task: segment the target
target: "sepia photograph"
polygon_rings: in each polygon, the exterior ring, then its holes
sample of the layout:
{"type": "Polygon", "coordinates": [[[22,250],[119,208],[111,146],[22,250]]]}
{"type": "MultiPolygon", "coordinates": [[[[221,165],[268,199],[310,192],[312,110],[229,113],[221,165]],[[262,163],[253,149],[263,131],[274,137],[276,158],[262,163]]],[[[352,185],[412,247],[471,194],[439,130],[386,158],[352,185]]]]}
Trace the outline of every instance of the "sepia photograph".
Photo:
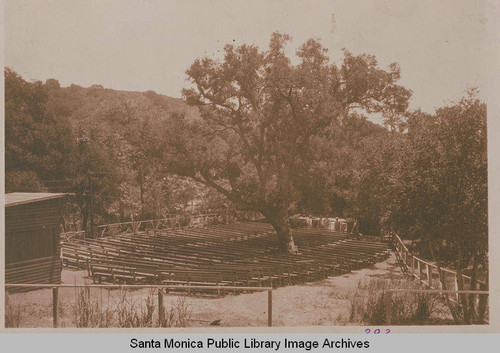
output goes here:
{"type": "Polygon", "coordinates": [[[491,1],[440,0],[264,1],[4,0],[4,235],[4,328],[14,329],[189,328],[224,332],[225,328],[310,327],[363,327],[360,333],[388,334],[400,327],[460,327],[482,332],[490,327],[490,262],[499,253],[490,252],[488,213],[487,68],[496,58],[487,55],[487,9],[491,1]]]}

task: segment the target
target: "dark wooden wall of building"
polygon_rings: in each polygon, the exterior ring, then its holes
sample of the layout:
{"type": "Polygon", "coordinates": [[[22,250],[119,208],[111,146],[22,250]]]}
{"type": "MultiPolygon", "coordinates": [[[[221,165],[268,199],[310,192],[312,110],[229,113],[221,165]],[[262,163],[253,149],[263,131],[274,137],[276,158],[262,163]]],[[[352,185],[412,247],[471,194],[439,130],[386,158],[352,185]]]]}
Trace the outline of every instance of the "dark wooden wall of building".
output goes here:
{"type": "Polygon", "coordinates": [[[60,199],[49,200],[5,207],[5,239],[6,283],[60,283],[61,273],[60,248],[60,199]]]}

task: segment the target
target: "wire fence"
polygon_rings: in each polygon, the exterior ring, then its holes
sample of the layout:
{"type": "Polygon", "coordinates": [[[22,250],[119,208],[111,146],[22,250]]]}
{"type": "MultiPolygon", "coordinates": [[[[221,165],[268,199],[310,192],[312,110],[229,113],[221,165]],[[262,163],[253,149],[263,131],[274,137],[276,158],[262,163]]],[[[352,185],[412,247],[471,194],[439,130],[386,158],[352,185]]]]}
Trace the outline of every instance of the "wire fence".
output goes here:
{"type": "MultiPolygon", "coordinates": [[[[150,231],[153,232],[162,230],[198,226],[204,226],[218,224],[226,224],[239,219],[257,220],[262,219],[262,215],[257,212],[220,212],[194,215],[190,214],[178,215],[173,215],[159,219],[141,220],[113,223],[93,227],[93,235],[98,238],[117,235],[118,234],[131,233],[135,234],[142,231],[146,232],[150,231]]],[[[88,231],[82,230],[77,231],[70,231],[61,233],[61,239],[67,241],[73,238],[84,238],[88,231]]]]}
{"type": "MultiPolygon", "coordinates": [[[[74,301],[70,306],[76,318],[74,324],[78,327],[107,327],[116,325],[120,327],[155,327],[186,326],[191,319],[188,314],[188,309],[184,301],[175,302],[170,308],[166,308],[164,294],[174,292],[183,292],[189,295],[195,292],[203,293],[212,292],[218,296],[224,292],[268,292],[267,299],[267,326],[271,327],[273,320],[272,287],[211,286],[199,285],[132,285],[92,284],[5,284],[5,290],[13,289],[17,291],[21,290],[48,289],[52,291],[52,324],[54,328],[60,327],[63,311],[67,311],[68,307],[62,305],[61,292],[66,289],[74,289],[74,301]],[[138,292],[138,297],[143,300],[139,304],[137,298],[127,297],[130,291],[139,291],[149,288],[149,292],[138,292]],[[103,291],[107,291],[108,302],[103,301],[103,291]],[[110,301],[110,294],[112,290],[120,290],[114,295],[110,301]],[[91,295],[91,290],[100,290],[99,294],[91,295]]],[[[18,327],[21,313],[19,308],[17,312],[7,312],[6,327],[18,327]]],[[[63,299],[67,300],[67,292],[63,299]]],[[[258,310],[255,307],[249,309],[258,310]]],[[[7,311],[13,309],[9,307],[7,311]]]]}

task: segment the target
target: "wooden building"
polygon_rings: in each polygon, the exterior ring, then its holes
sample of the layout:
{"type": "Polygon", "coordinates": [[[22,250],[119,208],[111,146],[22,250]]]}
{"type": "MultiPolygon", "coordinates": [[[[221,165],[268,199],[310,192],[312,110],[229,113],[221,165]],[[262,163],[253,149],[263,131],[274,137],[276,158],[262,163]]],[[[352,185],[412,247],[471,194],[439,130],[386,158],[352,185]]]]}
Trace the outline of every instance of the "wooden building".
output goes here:
{"type": "Polygon", "coordinates": [[[5,194],[5,283],[9,284],[28,283],[60,283],[62,266],[60,255],[60,243],[61,203],[65,195],[60,193],[16,193],[5,194]]]}

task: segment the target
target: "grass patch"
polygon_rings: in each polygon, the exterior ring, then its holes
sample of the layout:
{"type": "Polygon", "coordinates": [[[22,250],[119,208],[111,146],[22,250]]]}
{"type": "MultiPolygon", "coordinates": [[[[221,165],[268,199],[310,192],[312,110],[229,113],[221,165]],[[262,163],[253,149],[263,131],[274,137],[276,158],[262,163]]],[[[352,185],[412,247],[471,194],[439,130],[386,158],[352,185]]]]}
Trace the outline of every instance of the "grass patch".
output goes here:
{"type": "Polygon", "coordinates": [[[453,320],[450,317],[448,309],[445,304],[441,299],[439,295],[431,294],[413,293],[409,292],[405,293],[391,293],[389,297],[388,289],[404,288],[411,289],[421,289],[418,284],[406,281],[390,281],[378,279],[358,283],[358,288],[350,298],[350,313],[349,322],[365,325],[383,325],[387,324],[386,313],[387,315],[387,306],[390,305],[391,315],[391,325],[446,325],[453,324],[453,320]]]}
{"type": "Polygon", "coordinates": [[[189,322],[191,317],[191,310],[185,301],[185,298],[179,297],[175,303],[170,306],[170,308],[164,308],[163,320],[158,319],[158,327],[185,327],[189,326],[189,322]]]}
{"type": "Polygon", "coordinates": [[[76,294],[76,300],[72,307],[75,327],[97,327],[101,328],[110,327],[170,327],[184,327],[189,326],[191,311],[183,298],[179,298],[176,303],[167,308],[163,308],[164,311],[163,318],[160,323],[160,316],[158,312],[158,304],[156,294],[156,290],[151,289],[145,298],[133,298],[131,291],[121,290],[116,295],[113,303],[109,304],[109,295],[107,305],[103,305],[102,301],[91,293],[90,287],[83,287],[78,290],[76,294]]]}
{"type": "Polygon", "coordinates": [[[21,311],[20,304],[16,305],[18,306],[13,306],[13,305],[9,303],[9,298],[7,293],[6,292],[5,314],[5,327],[8,328],[18,328],[20,327],[21,317],[21,311]]]}

